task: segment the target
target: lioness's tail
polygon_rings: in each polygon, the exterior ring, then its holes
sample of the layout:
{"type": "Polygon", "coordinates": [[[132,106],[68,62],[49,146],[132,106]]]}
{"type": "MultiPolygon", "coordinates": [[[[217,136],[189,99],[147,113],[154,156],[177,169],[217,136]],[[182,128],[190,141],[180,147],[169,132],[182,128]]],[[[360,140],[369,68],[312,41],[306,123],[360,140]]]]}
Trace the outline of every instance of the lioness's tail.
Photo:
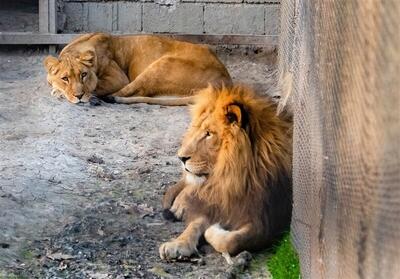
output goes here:
{"type": "Polygon", "coordinates": [[[125,104],[144,103],[156,105],[173,106],[184,106],[189,104],[193,104],[194,100],[194,96],[180,97],[137,97],[139,96],[133,97],[119,97],[116,96],[112,97],[114,102],[116,103],[125,104]]]}

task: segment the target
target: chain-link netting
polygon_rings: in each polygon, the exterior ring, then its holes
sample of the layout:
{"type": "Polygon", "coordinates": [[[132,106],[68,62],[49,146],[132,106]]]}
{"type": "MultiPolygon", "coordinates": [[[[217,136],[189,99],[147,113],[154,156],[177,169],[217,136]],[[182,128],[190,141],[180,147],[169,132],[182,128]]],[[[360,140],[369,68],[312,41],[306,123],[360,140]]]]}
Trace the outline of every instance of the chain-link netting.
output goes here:
{"type": "Polygon", "coordinates": [[[294,111],[294,156],[293,160],[294,204],[292,227],[293,238],[300,257],[303,278],[400,278],[400,70],[400,0],[376,1],[340,0],[334,1],[318,0],[314,1],[284,0],[282,4],[280,54],[280,77],[284,84],[283,99],[294,111]]]}

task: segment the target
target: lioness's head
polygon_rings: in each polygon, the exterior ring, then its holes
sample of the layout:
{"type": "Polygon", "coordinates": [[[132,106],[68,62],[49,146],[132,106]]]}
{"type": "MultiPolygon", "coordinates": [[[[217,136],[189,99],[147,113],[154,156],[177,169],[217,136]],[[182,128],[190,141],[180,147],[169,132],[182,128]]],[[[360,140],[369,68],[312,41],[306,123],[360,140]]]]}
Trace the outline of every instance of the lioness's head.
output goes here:
{"type": "MultiPolygon", "coordinates": [[[[204,183],[215,170],[217,164],[227,160],[235,160],[239,158],[230,157],[231,152],[230,150],[232,145],[245,135],[248,123],[248,116],[243,103],[237,101],[237,95],[231,94],[230,90],[225,88],[219,89],[209,87],[199,93],[197,98],[196,103],[192,109],[192,122],[183,140],[178,156],[182,163],[188,183],[200,185],[204,183]]],[[[241,89],[232,89],[234,92],[241,89]]]]}
{"type": "Polygon", "coordinates": [[[96,57],[94,51],[90,50],[75,56],[71,55],[62,55],[59,59],[52,56],[47,56],[44,61],[44,64],[48,74],[47,79],[48,83],[56,90],[62,92],[65,97],[72,103],[87,102],[91,94],[96,88],[98,80],[94,69],[96,57]]]}

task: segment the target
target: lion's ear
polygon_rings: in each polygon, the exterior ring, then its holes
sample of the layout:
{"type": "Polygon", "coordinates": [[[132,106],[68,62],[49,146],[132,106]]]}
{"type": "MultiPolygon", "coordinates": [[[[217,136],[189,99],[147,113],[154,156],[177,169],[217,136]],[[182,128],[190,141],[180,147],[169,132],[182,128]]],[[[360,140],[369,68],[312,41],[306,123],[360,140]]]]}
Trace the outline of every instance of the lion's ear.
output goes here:
{"type": "Polygon", "coordinates": [[[79,59],[78,59],[80,63],[84,64],[85,66],[92,67],[94,64],[95,56],[95,52],[93,50],[89,50],[80,54],[80,55],[79,59]]]}
{"type": "Polygon", "coordinates": [[[54,67],[58,65],[59,64],[59,60],[55,57],[51,56],[47,56],[44,61],[44,65],[48,73],[53,72],[54,72],[54,67]]]}
{"type": "Polygon", "coordinates": [[[240,127],[246,129],[248,124],[248,115],[243,105],[235,103],[236,104],[231,104],[227,106],[226,112],[225,116],[228,123],[231,124],[235,123],[236,124],[240,127]]]}
{"type": "Polygon", "coordinates": [[[226,118],[228,122],[228,123],[233,124],[231,123],[236,123],[240,124],[241,122],[241,110],[239,106],[235,105],[230,105],[227,107],[226,118]]]}

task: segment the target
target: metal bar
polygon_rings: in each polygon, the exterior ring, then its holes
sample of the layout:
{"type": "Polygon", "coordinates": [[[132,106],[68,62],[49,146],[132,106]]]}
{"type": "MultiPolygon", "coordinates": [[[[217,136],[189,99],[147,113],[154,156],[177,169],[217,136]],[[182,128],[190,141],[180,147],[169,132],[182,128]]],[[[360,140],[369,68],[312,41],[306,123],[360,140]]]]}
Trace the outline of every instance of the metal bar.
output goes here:
{"type": "MultiPolygon", "coordinates": [[[[56,4],[56,0],[48,0],[48,4],[49,10],[48,8],[49,14],[49,24],[48,33],[56,34],[57,32],[57,15],[56,4]]],[[[56,45],[49,45],[49,53],[54,54],[56,53],[56,45]]]]}
{"type": "Polygon", "coordinates": [[[57,17],[56,4],[56,0],[39,0],[39,32],[43,34],[52,33],[54,34],[57,33],[57,17]]]}
{"type": "MultiPolygon", "coordinates": [[[[182,40],[197,43],[202,43],[216,45],[254,45],[273,46],[277,46],[278,42],[278,36],[250,35],[201,35],[179,34],[154,34],[156,35],[170,37],[178,40],[182,40]]],[[[20,32],[0,32],[0,44],[18,45],[30,45],[28,44],[37,45],[64,45],[69,43],[74,38],[82,34],[54,34],[46,33],[48,34],[20,32]]],[[[118,35],[144,35],[142,34],[115,34],[118,35]]]]}
{"type": "Polygon", "coordinates": [[[48,0],[39,0],[39,32],[42,33],[49,33],[49,5],[48,0]]]}
{"type": "Polygon", "coordinates": [[[56,0],[48,0],[49,14],[49,24],[48,33],[51,33],[56,34],[57,32],[57,13],[56,0]]]}
{"type": "MultiPolygon", "coordinates": [[[[39,32],[43,34],[47,34],[51,33],[53,34],[57,33],[57,22],[56,1],[54,0],[39,0],[39,32]]],[[[49,52],[54,54],[56,51],[56,46],[51,44],[49,46],[49,52]]]]}

